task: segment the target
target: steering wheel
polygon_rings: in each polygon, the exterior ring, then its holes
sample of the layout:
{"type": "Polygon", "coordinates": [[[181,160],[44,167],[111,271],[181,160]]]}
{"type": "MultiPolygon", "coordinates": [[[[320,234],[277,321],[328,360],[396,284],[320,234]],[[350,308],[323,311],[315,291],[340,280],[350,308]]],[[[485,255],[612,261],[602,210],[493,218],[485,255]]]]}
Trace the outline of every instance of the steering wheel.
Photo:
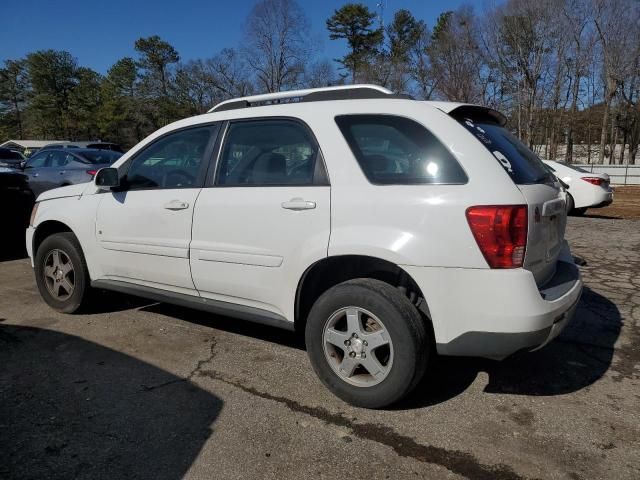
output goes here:
{"type": "Polygon", "coordinates": [[[182,170],[172,170],[167,172],[163,175],[162,184],[164,188],[171,187],[179,187],[192,186],[195,182],[195,177],[192,175],[182,170]]]}

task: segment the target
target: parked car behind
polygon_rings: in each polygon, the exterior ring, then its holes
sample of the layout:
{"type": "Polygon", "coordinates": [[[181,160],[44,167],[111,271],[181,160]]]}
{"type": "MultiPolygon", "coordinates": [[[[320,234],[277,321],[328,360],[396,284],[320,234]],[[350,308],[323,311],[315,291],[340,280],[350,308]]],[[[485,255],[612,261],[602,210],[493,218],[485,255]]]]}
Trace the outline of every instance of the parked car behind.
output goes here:
{"type": "Polygon", "coordinates": [[[45,145],[41,150],[62,149],[74,149],[83,148],[87,149],[110,150],[122,153],[124,152],[124,149],[118,144],[110,142],[90,142],[82,141],[80,142],[58,142],[45,145]]]}
{"type": "Polygon", "coordinates": [[[588,208],[600,208],[609,205],[613,202],[613,190],[610,186],[610,179],[608,174],[604,173],[593,173],[576,166],[557,161],[545,160],[544,162],[562,182],[568,185],[567,200],[567,208],[569,213],[576,215],[582,215],[586,212],[588,208]]]}
{"type": "Polygon", "coordinates": [[[304,333],[311,365],[325,385],[339,397],[355,405],[376,408],[398,401],[419,383],[434,353],[502,359],[518,351],[538,349],[554,339],[572,319],[583,287],[565,239],[566,205],[558,182],[537,156],[505,128],[506,118],[492,109],[456,103],[416,101],[376,86],[343,86],[246,97],[223,102],[208,113],[167,125],[135,146],[111,167],[100,170],[91,184],[66,186],[40,195],[25,240],[42,298],[57,311],[72,313],[87,302],[90,287],[111,289],[304,333]]]}
{"type": "Polygon", "coordinates": [[[20,168],[20,164],[24,161],[24,156],[20,153],[14,150],[5,148],[0,148],[0,167],[11,168],[20,168]]]}
{"type": "Polygon", "coordinates": [[[28,179],[29,187],[35,197],[47,190],[62,186],[87,182],[91,180],[99,169],[110,165],[121,157],[121,153],[107,150],[87,149],[76,148],[78,149],[42,149],[27,160],[24,166],[24,172],[28,179]]]}

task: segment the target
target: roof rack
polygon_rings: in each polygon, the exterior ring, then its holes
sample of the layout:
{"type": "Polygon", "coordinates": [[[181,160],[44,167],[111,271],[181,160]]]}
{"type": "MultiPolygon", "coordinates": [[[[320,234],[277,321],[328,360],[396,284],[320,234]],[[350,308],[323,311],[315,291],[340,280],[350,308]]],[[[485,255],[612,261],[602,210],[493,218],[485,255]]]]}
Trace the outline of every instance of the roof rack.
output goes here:
{"type": "Polygon", "coordinates": [[[396,94],[385,88],[377,85],[363,84],[358,84],[354,85],[348,85],[318,88],[287,91],[236,98],[221,102],[209,110],[208,113],[265,105],[285,103],[308,102],[315,101],[338,100],[364,99],[371,98],[393,98],[412,99],[409,95],[396,94]]]}

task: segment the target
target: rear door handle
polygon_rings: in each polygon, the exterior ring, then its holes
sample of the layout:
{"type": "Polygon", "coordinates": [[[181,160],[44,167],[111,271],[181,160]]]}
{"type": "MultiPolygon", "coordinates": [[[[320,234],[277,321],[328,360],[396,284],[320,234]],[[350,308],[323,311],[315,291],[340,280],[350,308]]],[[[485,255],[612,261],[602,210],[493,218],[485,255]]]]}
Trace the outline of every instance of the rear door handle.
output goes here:
{"type": "Polygon", "coordinates": [[[164,205],[164,208],[170,210],[181,210],[186,209],[189,207],[189,203],[187,202],[182,201],[178,200],[172,200],[164,205]]]}
{"type": "Polygon", "coordinates": [[[67,172],[63,170],[63,171],[58,172],[60,173],[58,174],[63,175],[67,172]]]}
{"type": "Polygon", "coordinates": [[[282,208],[296,211],[303,210],[316,209],[316,202],[311,201],[307,201],[301,198],[294,198],[281,204],[282,208]]]}

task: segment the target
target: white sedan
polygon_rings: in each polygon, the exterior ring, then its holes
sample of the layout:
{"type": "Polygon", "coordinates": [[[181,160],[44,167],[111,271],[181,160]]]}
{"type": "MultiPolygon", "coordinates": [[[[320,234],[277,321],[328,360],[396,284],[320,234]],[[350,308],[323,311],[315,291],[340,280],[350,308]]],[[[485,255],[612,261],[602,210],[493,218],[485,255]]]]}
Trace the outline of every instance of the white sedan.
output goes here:
{"type": "Polygon", "coordinates": [[[583,215],[588,208],[598,208],[610,205],[613,201],[613,190],[610,186],[610,182],[609,175],[605,173],[593,173],[576,166],[549,160],[544,160],[544,162],[553,172],[562,181],[569,186],[567,194],[567,211],[577,215],[583,215]]]}

